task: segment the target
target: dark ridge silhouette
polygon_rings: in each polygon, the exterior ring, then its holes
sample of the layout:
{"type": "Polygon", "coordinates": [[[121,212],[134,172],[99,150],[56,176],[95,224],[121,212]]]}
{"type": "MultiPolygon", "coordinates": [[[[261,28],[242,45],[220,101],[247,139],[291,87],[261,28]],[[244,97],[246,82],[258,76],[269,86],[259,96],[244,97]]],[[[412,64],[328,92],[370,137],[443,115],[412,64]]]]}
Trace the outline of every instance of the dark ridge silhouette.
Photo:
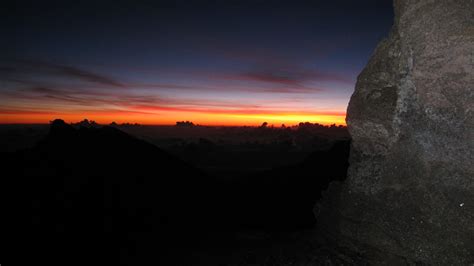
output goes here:
{"type": "Polygon", "coordinates": [[[208,207],[210,202],[213,182],[201,172],[150,144],[132,137],[121,131],[111,127],[75,129],[61,120],[55,120],[47,137],[32,149],[12,154],[8,161],[9,174],[2,180],[10,183],[3,186],[14,193],[16,197],[26,201],[23,206],[16,206],[21,216],[25,215],[32,220],[32,225],[24,227],[33,231],[26,233],[32,241],[23,246],[27,253],[38,258],[38,261],[59,262],[64,259],[69,262],[73,256],[79,261],[90,263],[92,258],[107,258],[107,262],[115,264],[111,258],[119,258],[120,262],[127,263],[139,257],[148,257],[152,254],[139,254],[147,249],[143,247],[149,245],[161,252],[154,254],[159,258],[166,254],[158,249],[161,245],[174,246],[173,240],[181,245],[187,242],[190,233],[197,232],[196,228],[212,225],[213,221],[204,219],[211,217],[208,207]]]}
{"type": "MultiPolygon", "coordinates": [[[[13,153],[2,153],[0,158],[5,164],[6,172],[1,185],[4,202],[13,202],[9,214],[9,228],[14,228],[16,236],[11,238],[11,248],[51,264],[62,265],[99,263],[112,264],[141,265],[152,262],[167,265],[182,265],[197,264],[192,255],[198,247],[226,245],[235,245],[234,232],[256,230],[271,232],[300,230],[314,226],[313,204],[320,198],[319,194],[331,180],[344,178],[347,167],[348,142],[338,142],[329,151],[315,153],[298,165],[261,172],[245,178],[224,181],[209,177],[198,169],[152,145],[129,135],[114,127],[88,127],[66,124],[62,119],[51,122],[50,133],[33,148],[13,153]]],[[[19,255],[17,263],[27,258],[19,255]]]]}

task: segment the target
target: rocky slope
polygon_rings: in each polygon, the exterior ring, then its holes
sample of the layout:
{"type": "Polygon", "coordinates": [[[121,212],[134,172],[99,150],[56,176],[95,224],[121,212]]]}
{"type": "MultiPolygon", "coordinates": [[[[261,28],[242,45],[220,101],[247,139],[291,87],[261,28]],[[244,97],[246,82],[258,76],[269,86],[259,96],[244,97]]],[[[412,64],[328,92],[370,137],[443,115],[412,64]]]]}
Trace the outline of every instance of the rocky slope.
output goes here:
{"type": "Polygon", "coordinates": [[[317,209],[321,227],[341,244],[351,247],[375,263],[413,263],[470,265],[474,263],[474,41],[474,0],[394,0],[395,20],[390,36],[379,44],[368,64],[359,77],[348,108],[347,123],[353,140],[352,144],[348,179],[345,183],[332,185],[322,206],[317,209]]]}

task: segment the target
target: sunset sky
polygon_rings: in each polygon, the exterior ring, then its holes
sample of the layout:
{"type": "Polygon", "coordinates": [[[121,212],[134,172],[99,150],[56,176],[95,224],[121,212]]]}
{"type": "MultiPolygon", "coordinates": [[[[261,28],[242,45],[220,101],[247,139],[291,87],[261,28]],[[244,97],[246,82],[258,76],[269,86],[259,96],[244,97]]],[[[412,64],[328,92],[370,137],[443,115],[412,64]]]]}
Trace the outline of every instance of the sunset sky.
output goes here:
{"type": "Polygon", "coordinates": [[[187,120],[206,125],[258,125],[265,121],[278,126],[283,123],[289,125],[306,121],[327,124],[344,124],[346,108],[357,77],[378,42],[388,34],[393,18],[391,0],[355,1],[236,1],[216,1],[14,1],[8,6],[3,6],[0,12],[0,123],[46,123],[55,118],[62,118],[70,123],[87,118],[101,123],[126,122],[149,124],[173,124],[177,121],[187,120]]]}

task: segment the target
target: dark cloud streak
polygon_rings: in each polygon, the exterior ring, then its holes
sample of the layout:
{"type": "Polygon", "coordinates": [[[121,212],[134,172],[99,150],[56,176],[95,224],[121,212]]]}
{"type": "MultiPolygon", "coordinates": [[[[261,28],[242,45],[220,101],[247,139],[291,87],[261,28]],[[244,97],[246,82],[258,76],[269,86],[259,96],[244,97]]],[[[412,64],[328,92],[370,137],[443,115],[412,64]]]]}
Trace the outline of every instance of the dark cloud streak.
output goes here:
{"type": "Polygon", "coordinates": [[[0,78],[2,79],[20,82],[29,82],[33,83],[35,81],[30,81],[32,75],[47,75],[70,78],[100,84],[109,87],[115,87],[124,88],[124,85],[120,82],[113,79],[112,78],[76,67],[72,66],[47,62],[39,60],[17,59],[3,60],[3,66],[0,66],[0,78]]]}
{"type": "Polygon", "coordinates": [[[280,84],[287,85],[298,86],[302,86],[303,83],[311,81],[326,82],[339,82],[352,84],[352,81],[344,76],[333,73],[320,72],[320,71],[307,70],[295,67],[290,68],[271,68],[269,69],[265,68],[243,73],[240,76],[240,78],[256,81],[263,82],[280,84]]]}

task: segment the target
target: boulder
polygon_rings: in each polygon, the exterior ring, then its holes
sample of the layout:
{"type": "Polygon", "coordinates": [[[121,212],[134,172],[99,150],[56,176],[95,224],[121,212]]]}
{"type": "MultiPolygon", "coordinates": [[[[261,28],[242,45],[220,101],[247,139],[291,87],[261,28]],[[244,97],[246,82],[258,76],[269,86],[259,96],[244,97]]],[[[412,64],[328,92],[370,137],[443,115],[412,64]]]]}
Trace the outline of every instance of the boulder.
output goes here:
{"type": "Polygon", "coordinates": [[[409,264],[414,263],[446,265],[474,265],[474,0],[394,0],[395,20],[389,36],[378,45],[367,65],[358,78],[355,90],[349,104],[346,118],[352,141],[348,178],[345,182],[331,185],[317,211],[320,228],[332,239],[362,254],[373,264],[409,264]]]}

